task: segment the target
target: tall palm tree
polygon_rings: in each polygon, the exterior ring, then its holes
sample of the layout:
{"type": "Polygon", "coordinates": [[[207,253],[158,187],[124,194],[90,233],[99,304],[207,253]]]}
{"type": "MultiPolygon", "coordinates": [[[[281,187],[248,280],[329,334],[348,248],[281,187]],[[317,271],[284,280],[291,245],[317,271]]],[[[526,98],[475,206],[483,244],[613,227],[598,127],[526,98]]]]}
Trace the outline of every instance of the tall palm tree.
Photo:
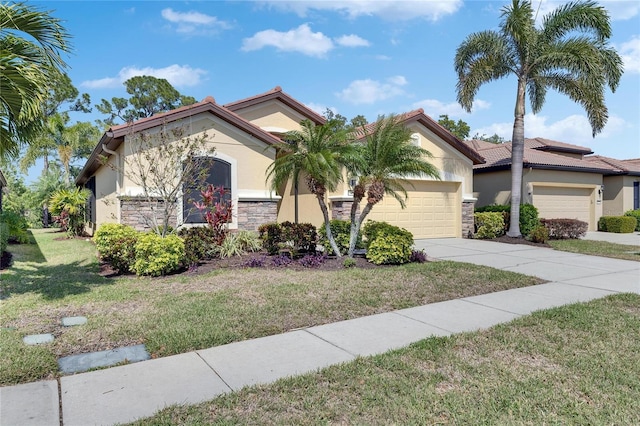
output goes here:
{"type": "Polygon", "coordinates": [[[21,144],[28,141],[41,129],[43,112],[41,107],[47,95],[49,82],[54,80],[56,75],[67,66],[61,56],[62,53],[70,52],[69,35],[58,19],[51,16],[51,12],[41,10],[25,3],[0,3],[0,71],[0,135],[0,156],[17,156],[21,144]]]}
{"type": "Polygon", "coordinates": [[[343,168],[352,156],[353,146],[346,142],[343,131],[336,133],[327,125],[316,125],[307,119],[301,122],[301,130],[288,132],[284,137],[284,141],[277,148],[276,160],[268,166],[266,179],[271,181],[272,188],[276,191],[291,179],[296,183],[300,177],[304,177],[311,193],[316,196],[323,215],[325,228],[330,245],[337,256],[342,256],[330,229],[328,209],[325,199],[326,191],[334,191],[343,178],[343,168]]]}
{"type": "Polygon", "coordinates": [[[544,104],[547,91],[553,89],[565,95],[582,106],[586,111],[594,136],[602,130],[608,120],[608,112],[604,97],[605,85],[615,92],[623,71],[622,59],[608,43],[611,33],[610,19],[606,10],[594,1],[571,2],[559,7],[544,17],[540,26],[536,27],[534,12],[530,0],[511,0],[513,4],[503,7],[499,31],[484,31],[469,35],[457,49],[454,66],[458,74],[457,99],[463,108],[470,113],[474,97],[482,84],[515,74],[517,81],[517,92],[512,139],[511,180],[511,215],[510,228],[507,234],[512,237],[521,237],[519,226],[524,145],[524,131],[525,97],[527,92],[533,113],[538,113],[544,104]]]}
{"type": "Polygon", "coordinates": [[[362,126],[362,131],[366,136],[364,142],[356,145],[357,149],[356,161],[348,164],[349,172],[356,180],[353,190],[353,202],[350,213],[351,219],[350,242],[348,255],[352,257],[354,252],[358,234],[364,220],[374,206],[382,200],[385,194],[394,197],[400,204],[402,208],[406,207],[405,202],[407,195],[406,188],[413,186],[409,179],[426,176],[439,179],[439,171],[426,160],[432,157],[430,152],[411,143],[411,137],[412,131],[403,125],[401,116],[391,115],[387,117],[382,116],[368,129],[362,126]],[[360,203],[367,195],[366,205],[358,215],[360,203]]]}

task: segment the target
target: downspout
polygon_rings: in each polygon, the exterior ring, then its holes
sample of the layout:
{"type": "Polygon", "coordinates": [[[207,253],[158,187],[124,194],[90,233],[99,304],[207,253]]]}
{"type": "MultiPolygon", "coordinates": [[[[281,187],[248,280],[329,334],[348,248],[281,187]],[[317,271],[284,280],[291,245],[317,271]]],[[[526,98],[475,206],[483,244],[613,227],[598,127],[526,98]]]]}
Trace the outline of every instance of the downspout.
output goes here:
{"type": "MultiPolygon", "coordinates": [[[[120,190],[120,172],[121,174],[120,165],[120,156],[118,152],[108,149],[105,143],[103,143],[102,146],[103,151],[111,155],[115,156],[116,167],[115,168],[117,176],[116,177],[116,199],[120,196],[121,191],[120,190]]],[[[121,208],[119,202],[117,205],[117,219],[118,223],[121,223],[121,208]]]]}

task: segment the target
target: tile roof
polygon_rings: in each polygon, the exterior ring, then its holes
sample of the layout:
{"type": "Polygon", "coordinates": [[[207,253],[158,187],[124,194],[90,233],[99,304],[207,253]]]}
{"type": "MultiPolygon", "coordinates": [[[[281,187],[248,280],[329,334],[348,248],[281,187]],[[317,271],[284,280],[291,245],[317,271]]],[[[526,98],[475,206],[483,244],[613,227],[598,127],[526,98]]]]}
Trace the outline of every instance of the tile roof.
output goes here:
{"type": "MultiPolygon", "coordinates": [[[[534,148],[527,147],[525,143],[523,162],[524,167],[530,167],[544,169],[559,169],[609,174],[615,171],[612,167],[583,159],[579,159],[544,151],[540,151],[534,148]]],[[[497,169],[505,169],[510,168],[512,147],[511,143],[498,144],[494,144],[484,141],[472,140],[463,142],[474,148],[485,158],[486,163],[473,166],[475,171],[489,171],[497,169]]]]}
{"type": "MultiPolygon", "coordinates": [[[[422,108],[398,115],[399,120],[406,125],[412,122],[418,122],[433,132],[451,146],[473,161],[473,164],[479,164],[484,161],[481,155],[472,147],[465,144],[437,122],[423,112],[425,111],[422,108]]],[[[366,124],[363,128],[356,129],[355,134],[357,140],[363,139],[375,129],[376,122],[366,124]]]]}
{"type": "Polygon", "coordinates": [[[585,154],[592,154],[593,152],[590,148],[571,144],[552,140],[538,137],[534,138],[525,138],[525,146],[530,148],[539,150],[544,151],[568,152],[585,154]]]}
{"type": "Polygon", "coordinates": [[[322,124],[326,122],[325,118],[308,107],[295,99],[282,90],[281,86],[276,86],[276,87],[264,93],[256,95],[246,98],[225,104],[222,106],[232,111],[236,111],[251,106],[262,103],[269,100],[277,99],[294,110],[307,118],[317,124],[322,124]]]}
{"type": "Polygon", "coordinates": [[[640,175],[640,159],[634,159],[620,160],[598,155],[592,155],[584,158],[585,160],[604,167],[610,167],[619,173],[624,174],[636,175],[640,175]]]}

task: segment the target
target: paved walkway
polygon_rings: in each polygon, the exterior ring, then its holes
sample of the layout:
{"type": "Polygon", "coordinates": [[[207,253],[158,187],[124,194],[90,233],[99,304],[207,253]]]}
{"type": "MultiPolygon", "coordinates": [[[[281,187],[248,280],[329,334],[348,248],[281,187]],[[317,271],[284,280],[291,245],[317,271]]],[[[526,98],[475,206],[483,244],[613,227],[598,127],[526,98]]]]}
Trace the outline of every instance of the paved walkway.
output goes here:
{"type": "Polygon", "coordinates": [[[271,383],[278,379],[353,360],[357,357],[382,353],[431,336],[444,336],[459,332],[477,330],[505,322],[534,311],[576,302],[582,302],[621,292],[640,293],[640,262],[627,261],[562,252],[529,246],[463,239],[418,240],[415,245],[425,249],[430,257],[478,264],[540,277],[551,282],[545,284],[453,300],[294,331],[286,333],[128,365],[63,377],[58,381],[44,381],[15,386],[0,388],[0,425],[60,425],[60,406],[64,425],[114,424],[127,422],[154,414],[158,410],[170,404],[193,404],[258,383],[271,383]]]}

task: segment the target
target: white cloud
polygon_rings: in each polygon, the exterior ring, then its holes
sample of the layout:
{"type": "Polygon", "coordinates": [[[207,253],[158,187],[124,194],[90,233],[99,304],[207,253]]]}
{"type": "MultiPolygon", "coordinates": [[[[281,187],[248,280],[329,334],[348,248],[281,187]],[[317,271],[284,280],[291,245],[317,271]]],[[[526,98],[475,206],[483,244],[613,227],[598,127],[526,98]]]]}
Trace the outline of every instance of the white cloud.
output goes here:
{"type": "Polygon", "coordinates": [[[640,36],[635,35],[628,41],[621,44],[618,48],[618,52],[623,59],[625,72],[636,73],[640,73],[640,36]]]}
{"type": "Polygon", "coordinates": [[[417,19],[424,19],[435,21],[447,15],[455,13],[463,4],[463,0],[426,0],[398,1],[378,0],[374,1],[362,0],[348,0],[338,1],[316,0],[268,0],[261,2],[279,10],[291,11],[305,17],[310,10],[326,10],[340,12],[352,19],[362,16],[377,16],[383,19],[394,21],[399,21],[417,19]]]}
{"type": "Polygon", "coordinates": [[[347,102],[354,104],[372,104],[378,101],[390,98],[404,93],[402,87],[408,83],[404,76],[394,76],[389,78],[384,82],[368,79],[360,80],[356,80],[350,83],[348,87],[335,95],[347,102]]]}
{"type": "Polygon", "coordinates": [[[309,56],[323,57],[335,47],[330,38],[326,36],[321,32],[312,32],[308,24],[302,24],[298,28],[290,30],[286,32],[281,32],[271,29],[258,32],[252,36],[243,40],[242,51],[252,51],[261,49],[267,46],[272,46],[281,51],[294,52],[302,53],[309,56]]]}
{"type": "Polygon", "coordinates": [[[327,109],[331,110],[334,114],[337,114],[338,112],[337,108],[333,107],[329,107],[325,105],[315,103],[311,102],[313,103],[307,103],[304,105],[311,109],[317,113],[321,115],[325,115],[324,114],[327,109]]]}
{"type": "Polygon", "coordinates": [[[177,12],[170,8],[166,8],[161,11],[162,18],[176,25],[176,32],[189,34],[213,32],[214,33],[218,31],[231,28],[231,26],[228,22],[220,20],[214,16],[207,15],[196,11],[182,12],[177,12]]]}
{"type": "MultiPolygon", "coordinates": [[[[529,138],[540,137],[583,146],[589,146],[593,140],[591,127],[586,116],[582,115],[572,115],[558,121],[550,122],[547,116],[530,114],[526,114],[524,119],[525,123],[525,137],[529,138]]],[[[505,123],[496,123],[483,127],[472,130],[471,135],[477,134],[490,136],[496,134],[502,137],[506,140],[512,140],[513,122],[507,122],[505,123]]],[[[628,125],[624,120],[616,116],[610,116],[607,124],[603,130],[598,136],[598,138],[608,138],[622,131],[628,125]]]]}
{"type": "Polygon", "coordinates": [[[391,57],[386,55],[385,55],[380,54],[375,56],[375,59],[380,60],[391,60],[391,57]]]}
{"type": "Polygon", "coordinates": [[[125,81],[135,76],[152,76],[158,78],[163,78],[176,87],[189,87],[196,86],[201,83],[201,77],[207,74],[207,71],[197,68],[192,68],[188,65],[182,66],[174,64],[167,67],[154,69],[150,67],[138,68],[134,66],[122,68],[115,77],[106,77],[101,79],[84,81],[79,86],[92,89],[115,88],[120,87],[125,81]]]}
{"type": "MultiPolygon", "coordinates": [[[[457,118],[470,115],[456,102],[444,103],[435,99],[426,99],[413,103],[413,108],[422,108],[426,114],[432,117],[438,117],[441,115],[447,115],[451,118],[457,118]]],[[[473,110],[475,111],[484,109],[488,109],[491,105],[490,103],[476,98],[473,105],[473,110]]]]}
{"type": "Polygon", "coordinates": [[[353,34],[349,35],[344,35],[335,39],[336,43],[342,46],[349,47],[365,47],[370,46],[370,42],[356,35],[353,34]]]}

